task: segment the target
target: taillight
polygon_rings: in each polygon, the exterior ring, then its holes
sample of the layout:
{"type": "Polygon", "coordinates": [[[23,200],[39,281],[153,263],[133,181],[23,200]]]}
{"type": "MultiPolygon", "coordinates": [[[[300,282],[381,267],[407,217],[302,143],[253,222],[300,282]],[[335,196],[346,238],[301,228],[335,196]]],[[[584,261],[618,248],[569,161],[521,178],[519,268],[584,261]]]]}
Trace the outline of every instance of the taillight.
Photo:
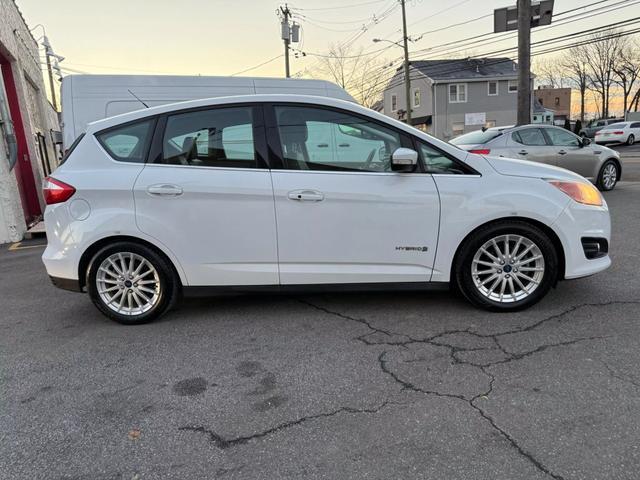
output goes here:
{"type": "Polygon", "coordinates": [[[489,154],[491,150],[489,149],[473,149],[469,151],[470,153],[482,155],[487,155],[489,154]]]}
{"type": "Polygon", "coordinates": [[[64,202],[70,198],[75,193],[76,189],[74,187],[52,177],[46,177],[43,184],[43,194],[46,205],[50,205],[64,202]]]}
{"type": "Polygon", "coordinates": [[[620,135],[624,134],[624,131],[614,131],[613,134],[620,135]]]}

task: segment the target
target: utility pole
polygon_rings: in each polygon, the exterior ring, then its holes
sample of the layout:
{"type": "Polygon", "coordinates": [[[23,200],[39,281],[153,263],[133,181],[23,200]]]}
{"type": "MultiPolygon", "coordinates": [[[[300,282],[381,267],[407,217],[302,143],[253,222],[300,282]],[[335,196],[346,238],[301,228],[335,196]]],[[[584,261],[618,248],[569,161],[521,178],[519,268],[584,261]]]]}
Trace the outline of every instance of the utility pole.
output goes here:
{"type": "Polygon", "coordinates": [[[406,123],[410,126],[412,117],[411,112],[411,93],[410,78],[409,63],[408,40],[405,7],[405,0],[400,0],[402,9],[403,33],[404,61],[404,67],[406,92],[406,123]]]}
{"type": "Polygon", "coordinates": [[[46,61],[49,80],[50,89],[51,93],[53,109],[57,111],[56,101],[55,86],[53,76],[52,68],[50,59],[50,55],[46,54],[45,57],[46,57],[46,61]]]}
{"type": "Polygon", "coordinates": [[[517,0],[517,7],[518,47],[518,81],[517,104],[517,125],[523,125],[531,123],[531,103],[530,80],[530,69],[531,59],[530,55],[531,39],[531,0],[517,0]]]}
{"type": "Polygon", "coordinates": [[[284,7],[280,7],[280,11],[282,15],[282,20],[281,27],[282,25],[281,35],[284,42],[285,56],[285,72],[286,78],[290,78],[289,48],[290,41],[291,37],[289,20],[291,13],[286,3],[284,7]]]}

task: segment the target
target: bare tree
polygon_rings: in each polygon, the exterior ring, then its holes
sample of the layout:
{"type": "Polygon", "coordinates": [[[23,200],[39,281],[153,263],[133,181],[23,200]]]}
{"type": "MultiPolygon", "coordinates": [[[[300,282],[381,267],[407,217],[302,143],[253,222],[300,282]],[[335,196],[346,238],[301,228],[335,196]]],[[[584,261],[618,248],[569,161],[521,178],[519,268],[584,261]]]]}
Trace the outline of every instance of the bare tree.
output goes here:
{"type": "Polygon", "coordinates": [[[321,75],[330,79],[346,90],[363,105],[370,108],[381,98],[380,91],[380,85],[385,83],[392,73],[389,62],[367,54],[362,47],[356,49],[349,45],[331,45],[327,56],[321,59],[321,75]]]}
{"type": "Polygon", "coordinates": [[[616,75],[614,82],[622,89],[624,113],[628,112],[635,99],[637,111],[637,98],[640,92],[640,88],[633,98],[631,94],[636,81],[640,81],[640,42],[636,39],[623,42],[620,50],[618,59],[613,66],[613,70],[616,75]]]}
{"type": "Polygon", "coordinates": [[[591,36],[592,43],[584,45],[578,48],[584,49],[585,57],[587,61],[587,68],[588,88],[597,94],[601,108],[602,117],[609,117],[609,103],[612,85],[614,84],[614,68],[619,59],[621,50],[624,42],[618,34],[620,30],[612,29],[605,31],[596,33],[591,36]]]}
{"type": "Polygon", "coordinates": [[[587,53],[582,46],[571,48],[557,63],[563,68],[563,74],[567,79],[571,87],[579,91],[580,97],[580,119],[583,123],[585,119],[585,100],[586,94],[589,84],[589,78],[587,73],[588,65],[587,53]]]}
{"type": "Polygon", "coordinates": [[[566,73],[561,64],[558,63],[556,58],[542,57],[537,57],[535,61],[532,69],[535,73],[539,82],[545,85],[551,86],[553,88],[563,88],[567,82],[565,75],[566,73]]]}

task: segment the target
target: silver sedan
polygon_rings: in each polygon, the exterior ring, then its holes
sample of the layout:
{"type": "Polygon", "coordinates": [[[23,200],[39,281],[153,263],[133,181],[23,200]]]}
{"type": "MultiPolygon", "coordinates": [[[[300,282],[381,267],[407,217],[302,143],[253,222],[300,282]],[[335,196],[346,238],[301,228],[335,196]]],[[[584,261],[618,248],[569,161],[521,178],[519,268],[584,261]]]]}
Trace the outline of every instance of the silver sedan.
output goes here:
{"type": "Polygon", "coordinates": [[[451,143],[463,149],[477,154],[513,158],[537,162],[562,167],[577,173],[595,183],[600,190],[612,190],[621,177],[621,163],[619,153],[609,148],[593,143],[588,139],[584,139],[560,127],[533,124],[515,127],[497,127],[471,132],[452,139],[451,143]]]}

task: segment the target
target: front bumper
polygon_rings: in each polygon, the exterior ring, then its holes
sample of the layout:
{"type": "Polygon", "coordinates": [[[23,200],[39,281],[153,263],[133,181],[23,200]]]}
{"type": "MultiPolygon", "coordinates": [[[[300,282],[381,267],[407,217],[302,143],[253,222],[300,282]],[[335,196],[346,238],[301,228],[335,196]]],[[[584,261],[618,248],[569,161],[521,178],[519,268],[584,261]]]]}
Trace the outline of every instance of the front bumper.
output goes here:
{"type": "Polygon", "coordinates": [[[565,254],[565,266],[564,279],[573,279],[592,275],[608,268],[611,264],[609,253],[588,260],[583,243],[583,239],[604,239],[610,246],[611,229],[609,212],[605,201],[601,207],[590,206],[571,201],[552,226],[558,235],[563,245],[565,254]]]}

